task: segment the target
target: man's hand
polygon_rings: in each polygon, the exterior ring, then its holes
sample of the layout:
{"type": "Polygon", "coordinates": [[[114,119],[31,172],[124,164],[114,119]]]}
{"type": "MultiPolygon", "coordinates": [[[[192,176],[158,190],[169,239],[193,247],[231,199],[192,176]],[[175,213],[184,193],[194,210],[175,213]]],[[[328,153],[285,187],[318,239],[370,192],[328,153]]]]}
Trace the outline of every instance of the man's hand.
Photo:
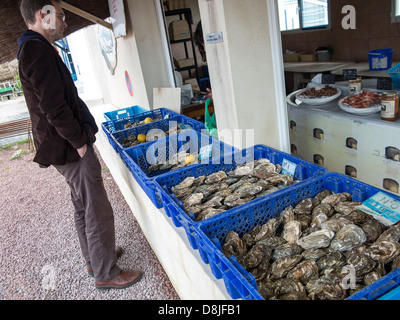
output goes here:
{"type": "Polygon", "coordinates": [[[85,145],[78,149],[77,150],[78,153],[81,158],[83,158],[83,157],[85,154],[87,150],[87,146],[85,143],[85,145]]]}

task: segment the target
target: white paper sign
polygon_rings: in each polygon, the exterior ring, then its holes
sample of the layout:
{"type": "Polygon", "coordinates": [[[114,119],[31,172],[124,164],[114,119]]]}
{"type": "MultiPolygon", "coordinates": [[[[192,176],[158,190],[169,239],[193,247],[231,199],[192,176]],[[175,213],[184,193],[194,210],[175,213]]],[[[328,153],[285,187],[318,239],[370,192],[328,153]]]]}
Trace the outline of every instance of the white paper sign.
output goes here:
{"type": "Polygon", "coordinates": [[[113,30],[116,38],[126,36],[126,22],[124,8],[123,0],[108,0],[109,8],[111,17],[111,21],[113,26],[113,30]]]}
{"type": "Polygon", "coordinates": [[[357,208],[373,216],[373,217],[387,226],[393,225],[400,220],[400,202],[387,194],[379,192],[362,203],[363,204],[357,208]]]}

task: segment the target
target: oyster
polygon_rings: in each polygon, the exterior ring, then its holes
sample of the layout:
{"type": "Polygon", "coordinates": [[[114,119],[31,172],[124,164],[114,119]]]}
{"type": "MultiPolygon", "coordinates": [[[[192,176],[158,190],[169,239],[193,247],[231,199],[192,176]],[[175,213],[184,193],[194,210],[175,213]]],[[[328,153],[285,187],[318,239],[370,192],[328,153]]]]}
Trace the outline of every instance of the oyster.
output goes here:
{"type": "Polygon", "coordinates": [[[390,240],[382,240],[378,242],[373,243],[366,251],[365,254],[377,261],[385,264],[393,260],[398,256],[400,255],[400,245],[399,243],[389,239],[390,240]]]}
{"type": "Polygon", "coordinates": [[[224,255],[228,257],[232,255],[233,255],[237,258],[243,257],[247,252],[247,249],[240,237],[236,232],[232,231],[230,231],[227,235],[224,243],[222,246],[222,250],[224,255]]]}
{"type": "Polygon", "coordinates": [[[281,222],[279,218],[272,218],[268,220],[268,222],[263,225],[262,226],[260,232],[256,235],[255,240],[257,242],[264,239],[268,237],[274,236],[277,229],[280,226],[281,222]]]}
{"type": "Polygon", "coordinates": [[[240,196],[241,197],[254,196],[261,192],[264,189],[260,186],[257,186],[250,183],[245,183],[234,191],[235,194],[239,194],[240,196]]]}
{"type": "Polygon", "coordinates": [[[313,260],[315,261],[327,254],[326,250],[318,248],[314,249],[309,249],[302,252],[303,259],[306,260],[313,260]]]}
{"type": "Polygon", "coordinates": [[[226,178],[227,178],[227,174],[223,171],[220,171],[213,173],[207,176],[204,182],[206,184],[214,184],[218,183],[222,180],[226,178]]]}
{"type": "Polygon", "coordinates": [[[243,200],[239,194],[229,194],[224,200],[224,205],[225,205],[230,208],[233,208],[242,204],[244,204],[249,201],[245,198],[243,200]]]}
{"type": "Polygon", "coordinates": [[[259,241],[258,243],[263,244],[272,249],[273,250],[282,245],[286,243],[286,240],[278,236],[271,236],[259,241]]]}
{"type": "Polygon", "coordinates": [[[267,251],[261,262],[255,269],[251,270],[251,273],[254,277],[256,281],[260,281],[266,277],[268,277],[271,269],[270,260],[271,251],[267,251]]]}
{"type": "Polygon", "coordinates": [[[237,166],[234,170],[230,172],[230,175],[233,177],[241,177],[246,176],[252,174],[253,169],[253,165],[245,164],[243,165],[237,166]]]}
{"type": "Polygon", "coordinates": [[[282,238],[286,240],[287,242],[292,243],[297,243],[300,237],[302,232],[301,229],[301,225],[299,221],[294,220],[285,224],[284,227],[282,234],[282,238]]]}
{"type": "Polygon", "coordinates": [[[271,266],[270,279],[275,280],[275,279],[279,279],[285,277],[288,272],[299,263],[303,256],[299,255],[294,255],[292,256],[288,256],[278,259],[273,262],[271,266]]]}
{"type": "Polygon", "coordinates": [[[385,231],[380,235],[377,241],[390,239],[396,241],[394,242],[399,242],[400,240],[400,225],[392,225],[385,231]]]}
{"type": "Polygon", "coordinates": [[[356,276],[357,278],[363,276],[372,271],[375,267],[377,263],[372,259],[366,255],[361,253],[361,254],[354,252],[347,256],[347,264],[351,265],[355,268],[356,276]]]}
{"type": "Polygon", "coordinates": [[[243,262],[242,264],[245,268],[248,271],[255,268],[260,264],[263,259],[265,255],[265,246],[259,244],[252,247],[243,258],[243,262]]]}
{"type": "Polygon", "coordinates": [[[274,293],[279,299],[279,296],[295,292],[306,293],[306,290],[304,286],[298,281],[291,279],[287,278],[283,278],[275,281],[274,280],[275,288],[274,293]]]}
{"type": "Polygon", "coordinates": [[[391,271],[393,271],[399,268],[400,268],[400,255],[396,257],[393,261],[391,267],[391,271]]]}
{"type": "Polygon", "coordinates": [[[195,180],[195,178],[193,177],[186,177],[182,182],[175,186],[171,188],[171,191],[175,193],[175,191],[183,189],[186,189],[192,186],[195,180]]]}
{"type": "Polygon", "coordinates": [[[354,224],[350,224],[343,227],[338,232],[332,240],[329,248],[334,251],[345,251],[350,250],[363,244],[366,240],[366,236],[362,229],[354,224]]]}
{"type": "Polygon", "coordinates": [[[320,212],[322,213],[320,213],[313,215],[313,216],[310,227],[313,228],[319,227],[321,224],[322,223],[328,220],[328,216],[324,213],[320,212]]]}
{"type": "Polygon", "coordinates": [[[261,229],[261,225],[257,225],[257,226],[252,229],[252,230],[247,233],[243,235],[242,240],[248,248],[255,244],[255,237],[261,229]]]}
{"type": "Polygon", "coordinates": [[[363,203],[359,202],[346,201],[344,202],[340,202],[335,205],[334,208],[336,212],[341,213],[345,215],[349,214],[355,210],[356,210],[358,206],[362,204],[363,203]]]}
{"type": "Polygon", "coordinates": [[[318,202],[314,199],[316,198],[306,198],[298,203],[294,208],[294,213],[297,214],[307,213],[311,213],[314,208],[318,205],[318,202]]]}
{"type": "Polygon", "coordinates": [[[332,231],[335,233],[336,233],[345,226],[348,225],[352,224],[352,222],[342,217],[333,216],[332,218],[327,221],[321,223],[319,227],[322,229],[327,229],[332,231]]]}
{"type": "Polygon", "coordinates": [[[365,213],[365,212],[358,209],[353,210],[350,214],[346,215],[346,219],[347,219],[357,225],[360,226],[362,225],[372,218],[369,214],[365,213]]]}
{"type": "MultiPolygon", "coordinates": [[[[222,202],[224,198],[223,197],[214,195],[213,197],[202,204],[201,207],[203,209],[216,207],[220,207],[222,206],[222,202]]],[[[201,194],[203,197],[203,194],[202,193],[198,193],[201,194]]]]}
{"type": "Polygon", "coordinates": [[[325,269],[339,267],[339,268],[343,267],[346,263],[346,259],[345,255],[338,251],[334,252],[330,252],[324,256],[322,257],[316,262],[318,267],[320,271],[325,269]]]}
{"type": "Polygon", "coordinates": [[[287,277],[301,282],[305,284],[310,280],[318,278],[318,267],[315,261],[311,260],[305,260],[296,265],[293,269],[288,272],[287,277]]]}
{"type": "Polygon", "coordinates": [[[333,194],[326,196],[323,200],[322,198],[321,203],[325,203],[328,204],[333,207],[340,202],[347,201],[351,201],[352,197],[350,193],[346,192],[344,192],[342,193],[333,194]]]}
{"type": "Polygon", "coordinates": [[[183,205],[186,209],[186,207],[191,207],[197,205],[201,203],[201,201],[203,198],[204,197],[202,193],[195,193],[190,195],[184,200],[183,205]]]}
{"type": "Polygon", "coordinates": [[[273,260],[277,260],[286,257],[296,255],[300,255],[302,251],[302,249],[299,245],[292,243],[286,243],[276,248],[273,252],[272,258],[273,260]]]}
{"type": "Polygon", "coordinates": [[[284,294],[279,296],[279,300],[309,300],[305,293],[303,292],[289,292],[291,293],[284,294]]]}
{"type": "Polygon", "coordinates": [[[364,232],[366,236],[366,241],[369,242],[373,242],[378,239],[378,238],[382,233],[384,229],[384,225],[375,219],[370,219],[372,220],[369,220],[361,226],[361,227],[364,232]]]}
{"type": "Polygon", "coordinates": [[[334,210],[330,205],[325,203],[320,203],[322,204],[318,204],[312,211],[312,215],[314,216],[317,215],[321,213],[325,214],[327,217],[331,217],[333,215],[334,211],[334,210]]]}
{"type": "Polygon", "coordinates": [[[294,211],[292,206],[289,206],[283,210],[280,215],[281,221],[282,219],[283,224],[286,224],[291,221],[295,220],[295,218],[294,211]]]}
{"type": "Polygon", "coordinates": [[[198,221],[210,218],[218,214],[222,213],[227,210],[220,208],[209,208],[202,210],[196,217],[196,221],[198,221]]]}
{"type": "Polygon", "coordinates": [[[261,296],[266,300],[267,300],[271,299],[275,297],[275,290],[276,286],[274,282],[270,280],[266,279],[268,280],[263,280],[262,282],[258,284],[258,290],[261,296]]]}
{"type": "Polygon", "coordinates": [[[316,231],[306,236],[299,239],[298,243],[304,250],[315,248],[323,248],[328,247],[330,243],[332,238],[336,235],[332,231],[325,229],[321,229],[323,230],[316,231]]]}
{"type": "Polygon", "coordinates": [[[317,279],[309,281],[306,286],[308,294],[308,298],[312,300],[340,300],[346,298],[347,294],[345,289],[341,285],[337,278],[332,277],[328,276],[324,276],[317,279]]]}
{"type": "Polygon", "coordinates": [[[273,173],[273,175],[277,174],[275,165],[271,163],[263,163],[256,166],[253,171],[253,175],[258,178],[261,179],[269,178],[273,173]]]}
{"type": "Polygon", "coordinates": [[[324,198],[332,194],[332,191],[331,191],[327,189],[324,190],[319,193],[314,197],[318,203],[321,203],[324,198]]]}
{"type": "Polygon", "coordinates": [[[312,218],[312,216],[308,213],[300,213],[295,215],[295,219],[301,223],[302,230],[304,230],[308,228],[311,222],[312,218]]]}

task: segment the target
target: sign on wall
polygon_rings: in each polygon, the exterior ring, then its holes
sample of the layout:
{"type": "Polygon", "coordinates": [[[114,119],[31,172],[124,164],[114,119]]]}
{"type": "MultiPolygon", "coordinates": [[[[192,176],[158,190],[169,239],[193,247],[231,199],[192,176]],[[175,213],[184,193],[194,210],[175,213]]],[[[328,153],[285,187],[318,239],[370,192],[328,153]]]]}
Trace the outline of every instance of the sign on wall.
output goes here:
{"type": "Polygon", "coordinates": [[[108,0],[110,13],[111,17],[111,22],[113,26],[114,33],[116,38],[126,36],[127,32],[126,31],[126,23],[124,7],[123,0],[108,0]]]}
{"type": "Polygon", "coordinates": [[[105,60],[106,64],[112,75],[116,74],[115,73],[115,69],[117,64],[117,57],[116,40],[113,31],[98,24],[97,34],[99,46],[101,53],[105,60]]]}

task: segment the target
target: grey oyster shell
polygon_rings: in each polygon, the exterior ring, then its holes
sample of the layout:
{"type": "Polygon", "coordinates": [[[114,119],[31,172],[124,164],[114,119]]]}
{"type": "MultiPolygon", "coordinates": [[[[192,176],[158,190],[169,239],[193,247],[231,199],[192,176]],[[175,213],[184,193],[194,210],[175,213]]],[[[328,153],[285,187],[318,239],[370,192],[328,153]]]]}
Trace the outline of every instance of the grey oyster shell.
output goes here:
{"type": "Polygon", "coordinates": [[[280,215],[281,220],[283,224],[286,224],[291,221],[295,220],[295,218],[294,211],[292,206],[289,206],[283,210],[280,215]]]}
{"type": "Polygon", "coordinates": [[[346,215],[346,219],[350,221],[359,226],[361,226],[372,218],[371,216],[363,211],[357,209],[353,211],[350,214],[346,215]]]}
{"type": "Polygon", "coordinates": [[[346,192],[344,192],[342,193],[333,194],[326,196],[323,200],[322,198],[321,203],[325,203],[328,204],[333,207],[340,202],[347,201],[351,201],[352,197],[350,193],[346,192]]]}
{"type": "Polygon", "coordinates": [[[196,193],[189,195],[184,201],[183,203],[184,207],[191,207],[200,204],[202,199],[204,197],[202,193],[196,193]]]}
{"type": "Polygon", "coordinates": [[[343,202],[340,202],[335,205],[334,208],[336,212],[346,215],[350,214],[352,212],[357,209],[357,207],[361,205],[363,203],[359,202],[356,202],[347,201],[343,202]]]}
{"type": "Polygon", "coordinates": [[[393,260],[391,268],[391,271],[393,271],[399,268],[400,268],[400,255],[398,256],[393,260]]]}
{"type": "Polygon", "coordinates": [[[225,242],[222,246],[222,250],[224,255],[228,257],[232,255],[233,255],[237,258],[243,257],[247,252],[247,249],[239,235],[235,232],[234,231],[230,231],[227,235],[225,241],[225,242]]]}
{"type": "Polygon", "coordinates": [[[262,261],[265,255],[265,246],[259,244],[252,247],[243,258],[243,262],[242,263],[246,270],[250,270],[256,268],[262,261]]]}
{"type": "Polygon", "coordinates": [[[182,182],[175,186],[171,188],[171,191],[175,193],[175,190],[187,189],[187,188],[191,187],[195,180],[195,178],[193,177],[186,177],[182,182]]]}
{"type": "Polygon", "coordinates": [[[226,178],[227,178],[227,174],[223,171],[219,171],[214,173],[213,173],[207,176],[204,182],[204,183],[209,184],[214,184],[218,183],[222,180],[226,178]]]}
{"type": "Polygon", "coordinates": [[[196,217],[196,221],[199,221],[207,219],[212,217],[216,215],[225,212],[223,211],[227,211],[224,209],[214,208],[210,207],[212,208],[207,208],[202,210],[196,217]]]}
{"type": "Polygon", "coordinates": [[[321,203],[323,199],[332,194],[333,192],[327,189],[324,190],[319,193],[314,197],[318,203],[321,203]]]}
{"type": "Polygon", "coordinates": [[[301,225],[299,221],[294,220],[285,224],[284,227],[282,234],[282,238],[284,238],[287,242],[292,243],[297,243],[300,237],[302,232],[301,229],[301,225]]]}
{"type": "Polygon", "coordinates": [[[263,225],[259,233],[256,235],[255,240],[257,242],[264,239],[268,237],[274,236],[277,229],[280,225],[281,224],[281,220],[278,218],[271,218],[263,225]]]}
{"type": "Polygon", "coordinates": [[[273,260],[277,260],[286,257],[296,255],[300,255],[302,251],[302,249],[299,245],[291,243],[286,243],[278,247],[273,251],[273,255],[272,258],[273,260]]]}
{"type": "Polygon", "coordinates": [[[255,227],[247,233],[243,235],[242,240],[248,248],[255,244],[256,241],[255,240],[256,235],[258,234],[261,229],[261,225],[258,225],[255,227]]]}
{"type": "Polygon", "coordinates": [[[338,231],[344,227],[344,226],[352,224],[352,222],[342,217],[333,216],[332,218],[327,221],[321,223],[319,227],[322,229],[325,229],[333,231],[335,233],[340,232],[338,231]]]}
{"type": "Polygon", "coordinates": [[[383,240],[374,243],[366,250],[365,254],[377,261],[385,264],[393,260],[398,256],[400,255],[400,245],[399,243],[392,240],[383,240]]]}
{"type": "Polygon", "coordinates": [[[253,173],[254,176],[260,179],[265,179],[277,174],[275,165],[271,163],[265,163],[259,165],[254,168],[253,173]]]}
{"type": "Polygon", "coordinates": [[[307,292],[309,293],[308,296],[311,300],[341,300],[346,298],[347,294],[345,289],[341,285],[337,278],[332,277],[328,276],[324,276],[317,279],[309,281],[306,286],[307,292]]]}
{"type": "Polygon", "coordinates": [[[303,300],[309,300],[305,293],[303,292],[289,292],[291,293],[284,294],[279,296],[279,300],[286,300],[290,301],[303,300]]]}
{"type": "Polygon", "coordinates": [[[323,203],[321,203],[317,205],[312,211],[313,216],[321,213],[325,214],[328,218],[332,216],[334,212],[334,210],[329,204],[323,203]]]}
{"type": "Polygon", "coordinates": [[[318,272],[318,267],[315,261],[313,260],[304,260],[297,265],[291,270],[288,272],[287,277],[301,282],[301,283],[305,284],[310,280],[318,278],[319,273],[318,272]]]}
{"type": "Polygon", "coordinates": [[[274,280],[275,279],[283,278],[289,271],[299,263],[303,256],[299,255],[293,255],[291,256],[287,256],[276,260],[272,263],[270,275],[270,279],[274,280]]]}
{"type": "Polygon", "coordinates": [[[336,235],[331,231],[326,229],[322,229],[311,233],[308,235],[299,239],[298,243],[304,250],[315,248],[324,248],[328,247],[330,243],[332,238],[336,235]]]}
{"type": "Polygon", "coordinates": [[[306,291],[304,286],[301,282],[291,279],[287,278],[283,278],[275,281],[274,280],[275,286],[275,291],[274,289],[275,296],[279,298],[280,296],[291,293],[296,292],[304,293],[305,295],[306,291]]]}
{"type": "Polygon", "coordinates": [[[377,264],[375,261],[366,255],[362,253],[358,253],[354,252],[350,253],[347,257],[347,264],[351,265],[355,268],[356,276],[357,277],[361,277],[365,275],[373,270],[377,264]]]}
{"type": "Polygon", "coordinates": [[[345,251],[350,250],[363,244],[366,240],[366,236],[362,229],[354,224],[350,224],[343,227],[338,232],[332,240],[329,248],[334,251],[345,251]]]}
{"type": "Polygon", "coordinates": [[[297,214],[307,213],[311,213],[314,208],[318,205],[318,202],[314,199],[316,198],[306,198],[298,203],[294,208],[294,213],[297,214]]]}
{"type": "Polygon", "coordinates": [[[272,249],[273,250],[282,245],[286,243],[286,240],[281,237],[277,236],[272,236],[261,240],[258,242],[257,243],[263,244],[272,249]]]}
{"type": "Polygon", "coordinates": [[[367,239],[366,241],[371,243],[377,240],[384,230],[384,225],[375,219],[371,219],[373,220],[369,220],[361,226],[361,227],[365,234],[367,239]]]}
{"type": "Polygon", "coordinates": [[[317,263],[319,270],[320,271],[325,269],[339,267],[339,268],[343,267],[346,263],[346,259],[345,255],[340,252],[336,251],[337,252],[330,252],[318,260],[317,263]]]}
{"type": "Polygon", "coordinates": [[[327,254],[326,249],[323,249],[318,248],[314,249],[309,249],[302,252],[303,259],[306,260],[312,260],[316,261],[327,254]]]}
{"type": "Polygon", "coordinates": [[[267,280],[264,280],[260,283],[258,285],[258,290],[261,296],[266,300],[267,300],[271,299],[275,297],[275,290],[276,286],[274,282],[271,280],[265,279],[267,280]]]}
{"type": "Polygon", "coordinates": [[[400,224],[396,225],[394,225],[390,226],[387,230],[382,233],[377,240],[378,242],[381,240],[392,240],[396,242],[399,242],[400,240],[400,224]]]}

